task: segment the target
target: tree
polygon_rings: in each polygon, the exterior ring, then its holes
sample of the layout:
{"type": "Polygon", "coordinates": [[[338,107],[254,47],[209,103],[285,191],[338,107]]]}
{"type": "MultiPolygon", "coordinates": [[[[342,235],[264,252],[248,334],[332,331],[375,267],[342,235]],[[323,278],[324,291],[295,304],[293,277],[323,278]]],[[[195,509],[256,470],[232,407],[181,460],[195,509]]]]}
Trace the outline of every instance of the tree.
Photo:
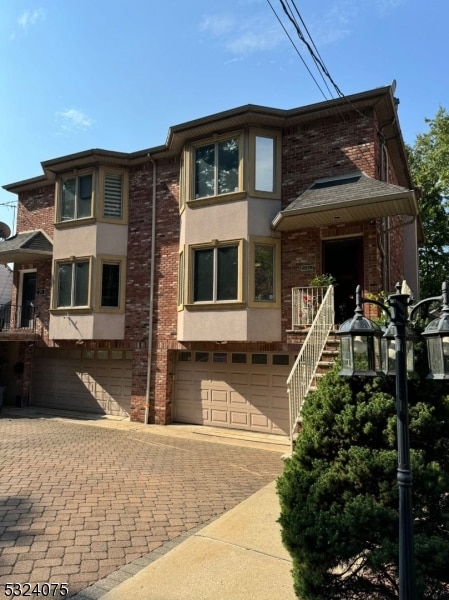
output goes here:
{"type": "MultiPolygon", "coordinates": [[[[303,600],[352,600],[393,599],[398,597],[398,490],[396,478],[397,460],[395,399],[392,378],[375,378],[370,381],[340,377],[336,366],[321,382],[317,390],[308,395],[303,410],[302,428],[292,457],[286,460],[284,470],[277,483],[281,507],[280,521],[283,542],[293,558],[293,577],[296,594],[303,600]]],[[[418,598],[440,600],[449,598],[449,472],[449,400],[443,383],[419,380],[409,383],[411,458],[414,478],[413,501],[418,598]]]]}
{"type": "Polygon", "coordinates": [[[422,189],[422,196],[419,201],[419,206],[425,238],[424,244],[419,249],[420,286],[422,298],[440,294],[442,282],[449,277],[449,216],[448,212],[449,192],[449,114],[441,107],[433,119],[425,119],[429,126],[429,132],[417,135],[414,147],[407,147],[408,158],[412,177],[414,185],[422,189]]]}

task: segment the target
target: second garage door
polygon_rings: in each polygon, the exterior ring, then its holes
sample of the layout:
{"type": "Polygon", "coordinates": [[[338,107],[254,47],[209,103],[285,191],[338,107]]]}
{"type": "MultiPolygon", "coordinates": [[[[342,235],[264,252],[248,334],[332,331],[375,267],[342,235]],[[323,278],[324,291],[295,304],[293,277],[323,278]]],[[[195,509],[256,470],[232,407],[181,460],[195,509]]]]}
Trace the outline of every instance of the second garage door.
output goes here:
{"type": "Polygon", "coordinates": [[[286,381],[292,367],[293,355],[270,353],[217,352],[196,351],[194,352],[179,352],[177,359],[174,412],[174,421],[179,422],[223,427],[284,435],[288,435],[289,415],[286,381]]]}
{"type": "Polygon", "coordinates": [[[122,416],[127,416],[130,411],[132,372],[132,353],[120,350],[103,350],[40,348],[35,350],[33,360],[31,394],[31,405],[66,410],[122,416]]]}

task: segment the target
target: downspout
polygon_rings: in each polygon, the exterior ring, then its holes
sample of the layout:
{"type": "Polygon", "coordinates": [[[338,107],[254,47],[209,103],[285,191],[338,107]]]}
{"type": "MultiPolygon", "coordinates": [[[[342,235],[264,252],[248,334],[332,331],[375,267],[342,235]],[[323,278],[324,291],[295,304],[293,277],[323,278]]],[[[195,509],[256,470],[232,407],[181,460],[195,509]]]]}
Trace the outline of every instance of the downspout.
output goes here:
{"type": "Polygon", "coordinates": [[[153,169],[152,180],[152,213],[151,236],[151,256],[150,279],[150,300],[149,309],[148,332],[147,355],[147,377],[146,384],[145,407],[145,414],[144,423],[149,425],[150,407],[150,389],[152,369],[153,337],[153,322],[154,300],[155,259],[156,237],[156,191],[157,187],[156,182],[156,163],[148,153],[149,160],[152,164],[153,169]]]}

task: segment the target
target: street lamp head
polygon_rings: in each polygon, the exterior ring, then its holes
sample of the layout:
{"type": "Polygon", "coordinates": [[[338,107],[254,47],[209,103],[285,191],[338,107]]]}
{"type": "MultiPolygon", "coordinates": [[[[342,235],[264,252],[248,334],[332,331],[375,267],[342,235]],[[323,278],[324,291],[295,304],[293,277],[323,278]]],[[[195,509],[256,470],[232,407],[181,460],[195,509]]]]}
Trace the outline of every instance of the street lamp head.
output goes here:
{"type": "Polygon", "coordinates": [[[363,312],[361,306],[361,289],[358,285],[356,293],[356,307],[354,316],[343,323],[338,330],[341,342],[341,367],[340,375],[347,376],[368,376],[373,377],[381,374],[381,367],[380,358],[381,354],[380,341],[382,334],[382,330],[377,324],[363,316],[363,312]]]}
{"type": "MultiPolygon", "coordinates": [[[[390,321],[381,339],[381,359],[382,371],[387,375],[396,376],[396,346],[397,328],[395,324],[390,321]]],[[[414,344],[419,338],[409,324],[406,324],[406,362],[407,372],[411,375],[415,373],[414,365],[415,363],[414,344]]]]}
{"type": "Polygon", "coordinates": [[[423,335],[426,339],[430,372],[427,379],[449,380],[449,311],[447,283],[445,282],[442,287],[442,315],[430,322],[423,333],[423,335]]]}

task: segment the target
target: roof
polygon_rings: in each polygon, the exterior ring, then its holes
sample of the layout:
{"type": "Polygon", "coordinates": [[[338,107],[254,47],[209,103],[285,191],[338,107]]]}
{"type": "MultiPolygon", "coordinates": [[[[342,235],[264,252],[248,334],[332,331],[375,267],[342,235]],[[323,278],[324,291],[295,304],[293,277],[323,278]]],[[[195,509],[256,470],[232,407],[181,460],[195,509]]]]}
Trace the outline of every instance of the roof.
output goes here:
{"type": "Polygon", "coordinates": [[[51,184],[59,173],[98,164],[107,164],[121,166],[131,166],[163,158],[179,156],[185,144],[193,140],[208,136],[218,132],[224,132],[245,127],[267,127],[278,128],[293,127],[329,117],[341,118],[346,113],[357,112],[362,115],[364,110],[374,110],[377,116],[379,128],[382,132],[391,159],[394,163],[397,176],[401,185],[412,186],[406,158],[404,144],[397,117],[397,100],[394,96],[395,84],[351,95],[291,109],[281,109],[249,104],[203,117],[170,127],[165,144],[131,153],[119,152],[96,148],[48,160],[41,163],[45,175],[2,186],[8,191],[15,193],[51,184]]]}
{"type": "Polygon", "coordinates": [[[374,218],[401,215],[407,215],[415,217],[419,214],[414,191],[409,189],[372,178],[362,172],[357,171],[341,176],[317,180],[285,209],[278,213],[273,222],[273,227],[279,231],[288,231],[320,226],[326,226],[357,221],[366,221],[374,218]]]}
{"type": "Polygon", "coordinates": [[[0,242],[0,263],[6,264],[9,263],[18,263],[31,262],[35,260],[44,260],[52,257],[53,253],[53,246],[51,241],[43,231],[38,230],[17,234],[5,240],[0,242]]]}

